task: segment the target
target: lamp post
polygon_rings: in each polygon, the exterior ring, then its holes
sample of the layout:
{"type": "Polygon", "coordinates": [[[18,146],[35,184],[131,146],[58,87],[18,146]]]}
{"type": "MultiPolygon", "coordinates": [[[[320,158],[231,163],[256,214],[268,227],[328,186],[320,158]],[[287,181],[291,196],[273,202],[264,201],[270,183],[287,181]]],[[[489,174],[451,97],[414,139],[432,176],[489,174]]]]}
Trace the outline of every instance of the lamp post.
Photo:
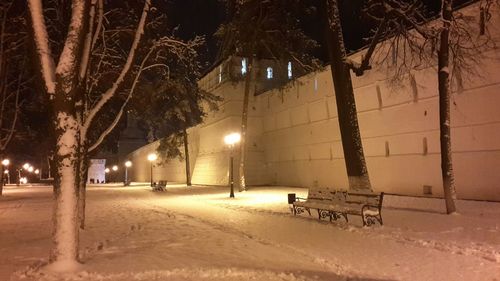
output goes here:
{"type": "Polygon", "coordinates": [[[125,167],[125,171],[124,186],[128,186],[129,185],[128,180],[128,168],[132,166],[132,162],[131,161],[127,161],[124,163],[125,167]]]}
{"type": "Polygon", "coordinates": [[[10,183],[10,175],[9,170],[5,170],[4,173],[7,177],[8,183],[9,185],[10,183]]]}
{"type": "Polygon", "coordinates": [[[235,144],[239,143],[241,136],[239,133],[232,133],[225,136],[224,139],[225,144],[229,146],[230,152],[230,168],[229,172],[230,180],[230,198],[234,198],[234,180],[233,165],[234,159],[233,155],[233,151],[235,144]]]}
{"type": "Polygon", "coordinates": [[[152,153],[147,156],[148,161],[150,161],[150,186],[152,187],[154,185],[153,180],[153,162],[157,160],[157,155],[154,153],[152,153]]]}
{"type": "MultiPolygon", "coordinates": [[[[10,178],[9,173],[7,169],[8,165],[10,164],[10,160],[8,159],[3,159],[1,163],[2,165],[2,169],[4,174],[7,174],[8,180],[8,184],[10,184],[10,178]]],[[[2,175],[2,185],[3,183],[3,173],[2,175]]]]}
{"type": "Polygon", "coordinates": [[[105,168],[104,172],[105,170],[105,183],[107,183],[107,178],[108,176],[106,175],[110,173],[110,169],[109,168],[105,168]]]}

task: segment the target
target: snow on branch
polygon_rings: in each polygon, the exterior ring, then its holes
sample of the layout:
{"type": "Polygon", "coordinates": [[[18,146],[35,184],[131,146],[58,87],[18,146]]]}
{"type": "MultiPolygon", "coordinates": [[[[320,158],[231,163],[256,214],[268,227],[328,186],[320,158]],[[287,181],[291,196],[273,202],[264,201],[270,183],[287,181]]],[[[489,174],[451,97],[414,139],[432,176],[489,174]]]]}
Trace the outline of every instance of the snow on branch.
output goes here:
{"type": "Polygon", "coordinates": [[[39,59],[41,66],[42,75],[47,93],[50,95],[55,95],[55,66],[54,61],[49,45],[49,40],[46,26],[43,14],[43,9],[42,5],[41,0],[28,0],[28,4],[31,18],[37,55],[39,59]]]}
{"type": "Polygon", "coordinates": [[[92,0],[90,9],[89,14],[90,19],[89,20],[89,27],[87,31],[87,33],[85,37],[83,50],[81,63],[80,67],[79,78],[80,82],[84,78],[87,71],[89,61],[90,57],[90,52],[91,52],[94,28],[95,11],[96,1],[98,0],[92,0]]]}
{"type": "Polygon", "coordinates": [[[135,33],[133,42],[131,46],[125,63],[120,74],[116,80],[113,84],[103,95],[92,110],[87,114],[84,125],[82,127],[82,138],[85,138],[89,128],[94,119],[96,115],[103,107],[115,94],[120,84],[123,82],[124,78],[129,71],[133,63],[141,38],[144,33],[144,29],[147,16],[149,10],[151,5],[151,0],[145,0],[143,9],[140,20],[135,33]]]}
{"type": "Polygon", "coordinates": [[[79,53],[78,51],[81,45],[80,38],[84,31],[86,16],[86,1],[82,0],[74,0],[72,3],[72,14],[69,29],[62,52],[60,56],[58,64],[56,68],[56,76],[58,76],[62,79],[59,82],[62,89],[65,94],[69,94],[73,87],[73,78],[76,74],[79,61],[77,57],[79,53]]]}
{"type": "Polygon", "coordinates": [[[196,37],[193,40],[186,42],[181,41],[171,37],[166,36],[155,41],[148,52],[142,60],[131,87],[125,100],[121,106],[117,114],[111,123],[99,136],[97,140],[93,144],[89,146],[88,152],[94,151],[114,129],[123,115],[123,114],[128,103],[132,97],[139,82],[139,80],[143,72],[150,69],[160,67],[166,68],[168,72],[167,73],[166,79],[170,79],[170,70],[167,63],[154,63],[147,65],[146,64],[150,59],[153,54],[155,54],[153,60],[158,61],[167,60],[165,52],[174,56],[178,60],[186,64],[193,63],[192,57],[196,55],[196,48],[203,44],[204,40],[202,37],[196,37]]]}

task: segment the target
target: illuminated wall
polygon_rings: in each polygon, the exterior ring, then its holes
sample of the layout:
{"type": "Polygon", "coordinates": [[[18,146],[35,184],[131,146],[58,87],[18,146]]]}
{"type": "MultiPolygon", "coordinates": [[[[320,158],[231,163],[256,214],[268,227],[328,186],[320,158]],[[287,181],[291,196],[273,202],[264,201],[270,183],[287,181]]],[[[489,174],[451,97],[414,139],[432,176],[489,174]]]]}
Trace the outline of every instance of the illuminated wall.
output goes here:
{"type": "MultiPolygon", "coordinates": [[[[321,72],[307,75],[282,90],[275,89],[251,98],[248,134],[247,183],[251,185],[328,186],[336,188],[347,188],[347,180],[337,116],[337,112],[331,74],[328,68],[321,72]]],[[[375,68],[362,77],[353,77],[360,129],[371,182],[375,190],[403,194],[421,195],[431,190],[433,196],[442,196],[439,144],[439,119],[436,70],[432,67],[415,71],[398,86],[388,83],[386,69],[375,68]]],[[[462,198],[500,200],[500,110],[500,50],[498,47],[483,54],[485,58],[479,66],[481,77],[463,77],[464,82],[462,86],[453,85],[454,93],[451,114],[453,162],[458,196],[462,198]]],[[[211,185],[227,185],[229,152],[223,143],[223,136],[230,132],[239,130],[243,95],[243,82],[233,83],[220,78],[220,69],[216,68],[199,82],[201,86],[223,97],[224,101],[218,112],[212,112],[202,125],[190,130],[190,144],[196,152],[192,154],[193,183],[211,185]]],[[[171,168],[164,171],[173,178],[182,180],[184,167],[178,163],[182,168],[171,168]]],[[[493,11],[489,27],[500,23],[498,9],[493,11]]],[[[490,28],[495,42],[500,42],[498,30],[490,28]]],[[[478,13],[478,6],[473,5],[465,9],[471,13],[478,13]]],[[[142,158],[151,146],[140,148],[142,158]]],[[[144,180],[143,175],[134,180],[144,180]]],[[[351,58],[359,59],[360,53],[351,58]]],[[[260,69],[266,68],[264,62],[260,69]]]]}

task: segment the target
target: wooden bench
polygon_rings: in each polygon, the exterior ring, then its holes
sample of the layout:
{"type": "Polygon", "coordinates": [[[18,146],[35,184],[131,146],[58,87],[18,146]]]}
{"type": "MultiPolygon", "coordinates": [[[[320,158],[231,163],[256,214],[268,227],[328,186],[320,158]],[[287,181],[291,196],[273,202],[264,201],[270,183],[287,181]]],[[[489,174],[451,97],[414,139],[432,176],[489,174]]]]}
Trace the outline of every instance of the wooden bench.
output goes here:
{"type": "Polygon", "coordinates": [[[159,191],[164,192],[162,191],[166,191],[167,180],[160,180],[159,182],[155,182],[152,187],[152,191],[154,192],[159,191]]]}
{"type": "Polygon", "coordinates": [[[306,211],[311,215],[311,209],[316,209],[318,214],[318,219],[328,218],[331,220],[337,220],[342,217],[348,222],[348,215],[352,215],[361,216],[363,224],[363,226],[369,226],[379,222],[380,225],[383,225],[381,212],[384,193],[379,194],[368,192],[333,190],[326,188],[320,189],[314,188],[310,190],[307,198],[302,198],[289,196],[289,204],[291,204],[291,210],[294,215],[300,214],[306,211]]]}

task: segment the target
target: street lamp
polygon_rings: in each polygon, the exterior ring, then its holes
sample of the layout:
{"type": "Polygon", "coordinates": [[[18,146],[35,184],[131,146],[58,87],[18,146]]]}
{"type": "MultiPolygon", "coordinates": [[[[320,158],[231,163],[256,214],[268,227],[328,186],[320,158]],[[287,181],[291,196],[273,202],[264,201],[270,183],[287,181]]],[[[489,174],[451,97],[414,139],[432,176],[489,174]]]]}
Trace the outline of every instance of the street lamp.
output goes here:
{"type": "Polygon", "coordinates": [[[235,144],[239,143],[242,136],[238,133],[232,133],[225,136],[224,139],[225,144],[229,146],[230,152],[230,168],[229,172],[230,178],[230,198],[234,198],[234,185],[233,160],[233,151],[235,144]]]}
{"type": "Polygon", "coordinates": [[[128,168],[132,166],[132,162],[131,161],[127,161],[124,163],[125,167],[125,173],[124,186],[128,186],[129,185],[128,180],[128,168]]]}
{"type": "Polygon", "coordinates": [[[105,171],[105,183],[107,183],[107,178],[108,176],[106,175],[110,173],[110,169],[109,168],[105,168],[104,173],[105,171]]]}
{"type": "Polygon", "coordinates": [[[23,166],[23,169],[28,170],[28,169],[31,165],[29,163],[25,163],[23,166]]]}
{"type": "Polygon", "coordinates": [[[148,161],[150,161],[150,186],[153,187],[153,162],[157,160],[157,155],[154,153],[152,153],[147,156],[148,161]]]}
{"type": "Polygon", "coordinates": [[[8,184],[10,184],[10,177],[9,170],[4,170],[4,174],[7,176],[8,184]]]}
{"type": "MultiPolygon", "coordinates": [[[[2,165],[2,170],[4,170],[3,174],[7,174],[8,182],[9,185],[10,183],[10,176],[8,170],[6,170],[6,169],[10,163],[10,160],[8,159],[3,159],[1,163],[2,165]]],[[[2,179],[3,179],[3,175],[2,174],[2,179]]],[[[3,184],[3,180],[2,181],[3,184]]]]}

